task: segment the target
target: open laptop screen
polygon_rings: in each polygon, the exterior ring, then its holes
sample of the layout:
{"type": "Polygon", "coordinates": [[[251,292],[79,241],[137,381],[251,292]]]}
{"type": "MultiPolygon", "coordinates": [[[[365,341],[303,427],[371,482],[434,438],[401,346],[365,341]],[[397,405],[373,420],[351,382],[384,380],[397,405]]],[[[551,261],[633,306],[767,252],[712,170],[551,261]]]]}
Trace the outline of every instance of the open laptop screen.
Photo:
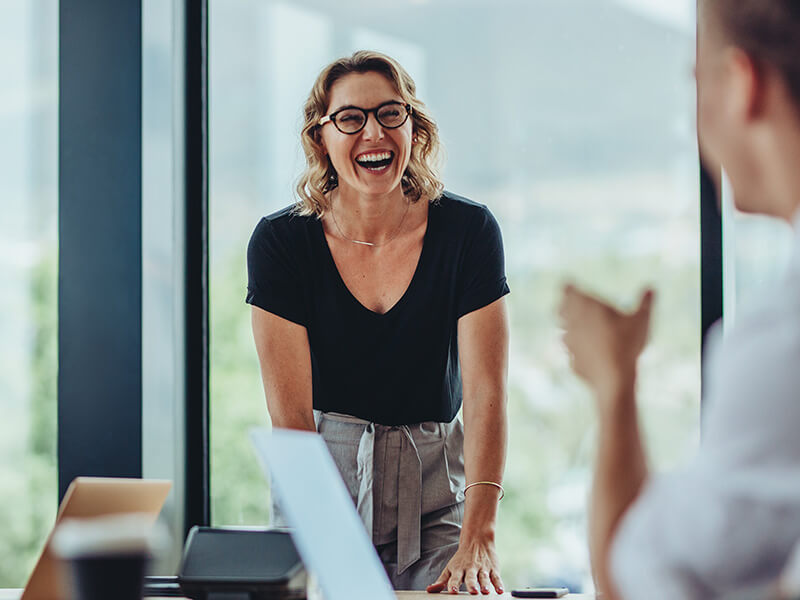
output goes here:
{"type": "Polygon", "coordinates": [[[370,540],[323,439],[316,433],[276,429],[271,433],[265,430],[253,430],[251,437],[264,469],[272,473],[272,483],[284,515],[292,529],[291,534],[307,570],[316,576],[326,600],[396,600],[395,593],[370,540]]]}

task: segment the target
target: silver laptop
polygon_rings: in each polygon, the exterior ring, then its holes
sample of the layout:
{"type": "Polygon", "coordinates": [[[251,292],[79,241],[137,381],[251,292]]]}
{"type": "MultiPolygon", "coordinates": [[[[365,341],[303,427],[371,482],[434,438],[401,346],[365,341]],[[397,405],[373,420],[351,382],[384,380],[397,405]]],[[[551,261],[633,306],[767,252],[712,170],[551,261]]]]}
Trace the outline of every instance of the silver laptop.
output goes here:
{"type": "Polygon", "coordinates": [[[307,569],[316,576],[325,600],[397,600],[394,591],[335,464],[322,437],[315,433],[281,429],[271,431],[252,430],[251,438],[266,475],[271,475],[272,485],[280,502],[282,512],[290,527],[293,540],[307,569]]]}

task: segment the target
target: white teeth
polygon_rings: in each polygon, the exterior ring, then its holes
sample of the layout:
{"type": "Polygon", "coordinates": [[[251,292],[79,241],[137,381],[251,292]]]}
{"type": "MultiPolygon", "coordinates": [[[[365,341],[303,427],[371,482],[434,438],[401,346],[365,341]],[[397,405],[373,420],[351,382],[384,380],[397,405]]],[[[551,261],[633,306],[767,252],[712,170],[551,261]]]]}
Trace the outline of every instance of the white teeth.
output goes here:
{"type": "Polygon", "coordinates": [[[392,155],[391,152],[381,152],[379,153],[373,153],[360,155],[355,159],[360,162],[375,162],[390,159],[392,155]]]}

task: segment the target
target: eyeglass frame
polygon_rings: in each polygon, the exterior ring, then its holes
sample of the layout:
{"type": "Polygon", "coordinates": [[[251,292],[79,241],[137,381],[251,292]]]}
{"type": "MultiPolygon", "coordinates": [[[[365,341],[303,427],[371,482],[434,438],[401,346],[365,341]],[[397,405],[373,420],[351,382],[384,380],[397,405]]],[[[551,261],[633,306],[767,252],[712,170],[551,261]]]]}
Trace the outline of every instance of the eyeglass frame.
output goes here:
{"type": "Polygon", "coordinates": [[[328,115],[321,117],[317,125],[321,127],[328,122],[332,122],[338,131],[346,135],[354,135],[362,131],[366,125],[370,114],[373,114],[378,124],[387,129],[396,129],[402,127],[413,113],[413,108],[411,104],[398,101],[386,101],[373,108],[369,109],[351,105],[343,107],[328,115]],[[350,132],[342,131],[336,121],[336,116],[340,113],[346,110],[352,110],[354,109],[359,110],[365,114],[365,118],[363,124],[357,130],[350,132]],[[404,107],[406,111],[406,116],[402,123],[395,126],[388,126],[383,124],[378,117],[378,111],[384,107],[392,104],[396,104],[404,107]]]}

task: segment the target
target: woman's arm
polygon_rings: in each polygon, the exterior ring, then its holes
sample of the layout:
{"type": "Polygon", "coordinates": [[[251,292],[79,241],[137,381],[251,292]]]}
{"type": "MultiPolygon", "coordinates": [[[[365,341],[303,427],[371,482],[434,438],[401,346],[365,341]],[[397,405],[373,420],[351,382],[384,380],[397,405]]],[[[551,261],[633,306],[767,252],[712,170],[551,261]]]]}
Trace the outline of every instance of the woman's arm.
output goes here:
{"type": "Polygon", "coordinates": [[[263,385],[269,413],[274,427],[297,429],[315,431],[312,404],[312,378],[309,343],[306,329],[302,326],[277,316],[253,305],[251,316],[253,333],[260,364],[263,385]]]}
{"type": "MultiPolygon", "coordinates": [[[[508,353],[508,325],[505,301],[501,298],[493,303],[462,317],[458,323],[458,340],[463,388],[463,410],[465,435],[464,452],[467,484],[479,481],[502,482],[507,442],[506,388],[508,353]]],[[[494,544],[497,506],[500,490],[490,485],[472,486],[466,493],[465,512],[458,550],[438,580],[428,588],[428,592],[448,591],[455,594],[463,581],[470,594],[489,593],[493,585],[498,594],[503,592],[503,586],[494,544]]]]}

